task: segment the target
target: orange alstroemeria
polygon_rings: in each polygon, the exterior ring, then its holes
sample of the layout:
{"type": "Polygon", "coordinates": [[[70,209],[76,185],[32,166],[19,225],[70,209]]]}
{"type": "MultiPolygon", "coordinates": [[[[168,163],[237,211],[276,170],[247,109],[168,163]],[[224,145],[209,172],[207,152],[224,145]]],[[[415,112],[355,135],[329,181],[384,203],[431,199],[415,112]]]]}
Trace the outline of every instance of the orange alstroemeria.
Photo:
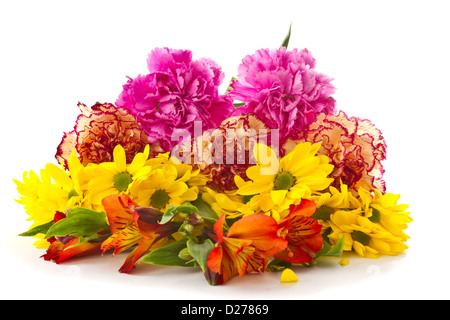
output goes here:
{"type": "MultiPolygon", "coordinates": [[[[49,261],[53,261],[58,264],[64,261],[72,258],[84,256],[92,254],[100,254],[101,252],[100,247],[102,242],[85,242],[78,245],[79,239],[78,237],[67,236],[65,237],[51,237],[47,240],[50,244],[45,254],[41,256],[44,260],[49,261]]],[[[57,211],[54,216],[54,221],[55,223],[65,218],[67,216],[63,213],[57,211]]]]}
{"type": "Polygon", "coordinates": [[[111,232],[111,236],[102,243],[101,248],[104,254],[108,249],[114,249],[113,255],[128,249],[137,244],[137,246],[128,256],[119,271],[125,273],[130,273],[138,259],[147,253],[155,243],[168,235],[177,231],[179,226],[172,222],[161,224],[158,223],[164,213],[152,208],[140,207],[125,194],[106,196],[102,201],[110,226],[111,232]]]}
{"type": "Polygon", "coordinates": [[[60,263],[64,261],[72,258],[84,256],[97,253],[97,254],[101,253],[100,246],[102,242],[96,243],[86,242],[77,246],[79,239],[80,238],[76,237],[65,243],[60,241],[56,241],[52,242],[47,250],[46,254],[42,256],[46,261],[53,261],[56,263],[60,263]]]}
{"type": "Polygon", "coordinates": [[[288,242],[287,249],[273,256],[277,259],[282,260],[296,264],[306,263],[310,263],[315,256],[315,253],[319,251],[323,245],[323,239],[321,233],[322,226],[314,219],[310,217],[315,213],[316,205],[313,201],[304,199],[300,204],[290,206],[290,214],[279,222],[279,234],[288,242]]]}
{"type": "Polygon", "coordinates": [[[278,236],[278,225],[274,218],[261,214],[254,214],[245,217],[237,221],[231,226],[225,235],[223,231],[223,227],[225,220],[225,215],[222,215],[214,225],[214,230],[217,240],[216,247],[210,252],[207,263],[209,270],[217,275],[217,280],[211,280],[212,284],[223,284],[233,277],[237,275],[241,276],[249,272],[256,271],[264,271],[266,260],[286,248],[287,244],[285,240],[278,236]]]}

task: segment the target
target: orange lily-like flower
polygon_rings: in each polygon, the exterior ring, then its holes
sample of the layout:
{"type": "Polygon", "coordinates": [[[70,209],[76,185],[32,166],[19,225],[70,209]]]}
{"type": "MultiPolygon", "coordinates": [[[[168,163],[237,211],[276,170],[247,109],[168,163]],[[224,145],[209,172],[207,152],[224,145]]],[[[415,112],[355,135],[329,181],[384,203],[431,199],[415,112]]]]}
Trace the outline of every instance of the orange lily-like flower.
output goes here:
{"type": "MultiPolygon", "coordinates": [[[[101,253],[100,246],[102,242],[85,242],[78,245],[79,239],[78,237],[67,236],[65,237],[52,237],[46,240],[51,243],[45,254],[41,256],[44,260],[49,261],[53,261],[58,264],[64,261],[72,258],[84,256],[92,254],[97,254],[101,253]]],[[[54,221],[55,223],[65,218],[66,216],[64,213],[57,211],[54,216],[54,221]]]]}
{"type": "Polygon", "coordinates": [[[279,222],[279,233],[288,243],[287,248],[274,256],[277,259],[297,264],[306,263],[310,263],[315,256],[315,253],[319,251],[323,245],[323,239],[321,233],[322,226],[317,222],[318,221],[310,217],[316,212],[316,205],[312,200],[303,199],[300,204],[290,206],[290,214],[279,222]]]}
{"type": "Polygon", "coordinates": [[[211,284],[223,284],[233,277],[237,275],[241,276],[249,272],[256,271],[264,271],[267,259],[286,248],[288,242],[277,235],[278,229],[278,225],[274,218],[261,214],[255,214],[247,216],[237,221],[231,226],[225,235],[223,231],[223,227],[225,220],[225,214],[218,219],[214,226],[215,237],[217,241],[216,246],[209,254],[207,263],[208,269],[216,276],[206,275],[211,284]]]}
{"type": "Polygon", "coordinates": [[[124,263],[119,270],[119,272],[130,273],[138,259],[145,255],[155,243],[178,230],[179,226],[171,221],[163,224],[158,223],[162,217],[163,213],[155,209],[147,207],[141,207],[130,199],[128,195],[122,194],[106,196],[102,201],[110,226],[111,236],[102,243],[101,248],[104,254],[108,250],[114,248],[113,256],[114,255],[128,249],[137,244],[137,246],[127,257],[124,263]]]}

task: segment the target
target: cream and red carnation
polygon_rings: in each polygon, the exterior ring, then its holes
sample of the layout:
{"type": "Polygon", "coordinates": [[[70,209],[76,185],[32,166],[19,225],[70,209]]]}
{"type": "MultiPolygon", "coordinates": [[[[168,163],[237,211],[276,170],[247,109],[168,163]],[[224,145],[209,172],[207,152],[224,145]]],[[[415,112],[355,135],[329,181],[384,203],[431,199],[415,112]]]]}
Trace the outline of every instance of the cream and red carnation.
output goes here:
{"type": "Polygon", "coordinates": [[[321,144],[318,154],[327,155],[330,159],[330,163],[334,165],[334,169],[330,176],[335,179],[332,185],[338,187],[341,183],[345,184],[351,189],[357,192],[360,186],[370,190],[372,187],[384,192],[386,189],[383,177],[384,170],[381,162],[386,159],[386,144],[381,132],[377,127],[368,120],[355,117],[348,117],[345,112],[340,111],[336,114],[320,114],[315,122],[309,125],[308,129],[302,133],[299,140],[293,141],[288,141],[284,146],[287,151],[292,148],[300,141],[307,141],[321,144]]]}
{"type": "Polygon", "coordinates": [[[146,134],[142,129],[135,116],[131,114],[129,110],[122,108],[118,108],[110,103],[97,103],[91,107],[87,107],[85,104],[77,103],[81,113],[77,118],[75,126],[73,130],[65,133],[63,138],[57,149],[56,157],[59,162],[63,160],[67,167],[69,157],[73,149],[76,149],[77,155],[83,165],[90,163],[100,163],[113,161],[113,151],[116,146],[120,145],[124,148],[126,155],[127,163],[131,163],[132,160],[137,153],[142,152],[148,143],[146,134]]]}

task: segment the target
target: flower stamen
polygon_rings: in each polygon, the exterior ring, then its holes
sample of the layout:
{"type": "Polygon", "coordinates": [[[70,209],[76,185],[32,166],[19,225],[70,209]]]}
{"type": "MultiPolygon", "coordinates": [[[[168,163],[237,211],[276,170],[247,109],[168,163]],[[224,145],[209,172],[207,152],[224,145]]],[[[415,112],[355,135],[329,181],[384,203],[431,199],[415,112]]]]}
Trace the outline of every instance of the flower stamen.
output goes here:
{"type": "Polygon", "coordinates": [[[277,190],[288,190],[293,186],[295,185],[296,180],[292,174],[290,172],[286,171],[281,171],[283,172],[278,173],[274,180],[274,189],[277,190]]]}
{"type": "Polygon", "coordinates": [[[166,191],[162,190],[156,190],[150,198],[150,205],[155,208],[157,209],[161,209],[165,208],[170,199],[169,195],[166,191]]]}
{"type": "Polygon", "coordinates": [[[129,185],[132,181],[132,175],[126,171],[125,171],[118,174],[114,177],[114,185],[116,189],[120,192],[123,192],[127,190],[129,185]]]}

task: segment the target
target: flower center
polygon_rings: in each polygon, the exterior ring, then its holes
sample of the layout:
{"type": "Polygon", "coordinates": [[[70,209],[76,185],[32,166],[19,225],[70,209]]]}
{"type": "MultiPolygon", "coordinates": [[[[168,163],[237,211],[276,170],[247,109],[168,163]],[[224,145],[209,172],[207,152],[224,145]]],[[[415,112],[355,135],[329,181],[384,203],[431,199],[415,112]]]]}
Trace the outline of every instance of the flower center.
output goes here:
{"type": "Polygon", "coordinates": [[[372,216],[368,218],[371,221],[376,223],[380,221],[381,215],[380,211],[374,208],[372,208],[372,216]]]}
{"type": "Polygon", "coordinates": [[[132,175],[125,171],[124,172],[117,174],[114,178],[114,185],[119,192],[123,192],[126,191],[129,185],[132,181],[132,175]]]}
{"type": "Polygon", "coordinates": [[[364,233],[365,232],[357,231],[353,231],[351,234],[352,239],[359,242],[365,246],[367,246],[368,245],[370,240],[370,236],[364,233]]]}
{"type": "Polygon", "coordinates": [[[154,192],[150,199],[150,205],[154,208],[158,209],[162,209],[165,208],[170,199],[170,198],[167,192],[163,190],[158,190],[154,192]]]}
{"type": "Polygon", "coordinates": [[[274,181],[274,189],[277,190],[288,190],[293,186],[294,186],[296,180],[295,179],[291,173],[287,171],[283,171],[283,172],[278,173],[274,181]]]}

